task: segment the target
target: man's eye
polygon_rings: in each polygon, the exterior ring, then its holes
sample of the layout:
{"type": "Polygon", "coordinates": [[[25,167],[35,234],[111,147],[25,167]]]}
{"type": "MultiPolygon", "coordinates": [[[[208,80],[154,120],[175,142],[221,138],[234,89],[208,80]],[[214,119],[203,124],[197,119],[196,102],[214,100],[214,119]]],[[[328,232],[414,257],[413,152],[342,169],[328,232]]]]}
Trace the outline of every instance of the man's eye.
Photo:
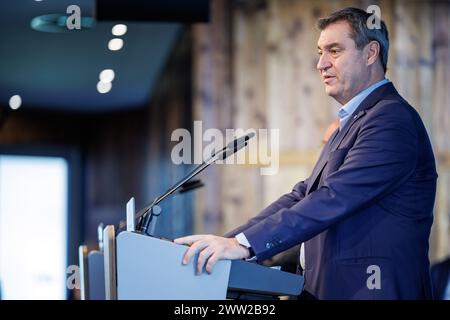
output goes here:
{"type": "Polygon", "coordinates": [[[331,49],[330,52],[332,55],[336,55],[339,51],[336,49],[331,49]]]}
{"type": "Polygon", "coordinates": [[[322,55],[322,51],[318,51],[318,55],[322,55]]]}

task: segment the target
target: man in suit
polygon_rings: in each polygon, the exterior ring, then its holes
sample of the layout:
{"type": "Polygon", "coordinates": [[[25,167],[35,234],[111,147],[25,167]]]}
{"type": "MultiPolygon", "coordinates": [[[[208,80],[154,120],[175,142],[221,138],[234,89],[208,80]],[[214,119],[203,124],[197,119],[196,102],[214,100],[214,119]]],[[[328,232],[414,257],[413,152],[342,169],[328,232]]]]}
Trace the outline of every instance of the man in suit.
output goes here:
{"type": "Polygon", "coordinates": [[[305,277],[304,292],[317,299],[424,299],[432,297],[428,253],[437,178],[434,156],[428,136],[419,115],[398,93],[385,76],[389,44],[386,26],[382,21],[380,29],[369,29],[366,24],[371,15],[360,9],[346,8],[318,21],[321,35],[318,40],[319,60],[317,66],[325,86],[326,93],[342,105],[338,112],[340,125],[326,144],[309,178],[296,184],[291,192],[284,195],[246,223],[223,237],[211,235],[196,235],[179,238],[175,242],[190,245],[182,260],[186,263],[199,252],[197,269],[201,272],[205,266],[207,272],[211,272],[214,265],[219,259],[240,259],[254,257],[260,262],[303,242],[301,257],[302,272],[305,277]]]}

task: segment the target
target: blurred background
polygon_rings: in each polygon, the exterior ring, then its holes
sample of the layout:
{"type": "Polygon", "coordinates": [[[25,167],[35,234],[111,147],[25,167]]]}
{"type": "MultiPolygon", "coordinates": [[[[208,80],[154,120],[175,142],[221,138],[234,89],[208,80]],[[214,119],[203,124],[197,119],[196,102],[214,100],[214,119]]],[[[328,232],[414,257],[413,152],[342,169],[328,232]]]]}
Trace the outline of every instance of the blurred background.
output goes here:
{"type": "Polygon", "coordinates": [[[0,290],[2,299],[56,299],[77,298],[66,286],[66,266],[78,264],[77,249],[80,244],[96,247],[98,224],[116,224],[125,217],[126,203],[133,196],[136,200],[136,209],[142,208],[192,169],[192,165],[175,165],[171,159],[171,133],[178,128],[193,129],[193,121],[202,120],[203,129],[280,129],[280,168],[276,175],[262,176],[259,165],[215,165],[201,174],[204,188],[173,196],[161,204],[163,211],[156,230],[159,236],[170,238],[193,233],[222,234],[244,222],[309,175],[322,147],[325,132],[337,116],[338,104],[327,96],[316,68],[318,31],[315,25],[318,18],[350,5],[364,9],[377,4],[390,33],[390,46],[387,76],[406,100],[419,111],[432,141],[439,173],[434,223],[430,240],[430,258],[433,263],[441,262],[450,252],[450,2],[417,0],[361,1],[323,0],[157,0],[150,1],[86,0],[7,0],[0,3],[0,290]],[[68,29],[66,23],[70,4],[80,7],[81,29],[68,29]]]}

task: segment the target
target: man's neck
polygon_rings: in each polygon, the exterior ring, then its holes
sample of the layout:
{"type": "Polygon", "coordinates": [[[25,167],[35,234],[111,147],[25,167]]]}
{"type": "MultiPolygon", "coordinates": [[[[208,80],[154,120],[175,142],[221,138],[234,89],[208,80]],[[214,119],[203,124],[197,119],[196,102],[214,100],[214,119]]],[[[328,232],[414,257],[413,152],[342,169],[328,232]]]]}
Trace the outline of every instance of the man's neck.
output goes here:
{"type": "Polygon", "coordinates": [[[383,75],[381,76],[375,77],[369,80],[366,84],[361,86],[352,96],[346,98],[341,101],[337,101],[342,105],[344,105],[346,104],[352,99],[360,93],[368,88],[373,85],[385,79],[385,76],[383,75]]]}

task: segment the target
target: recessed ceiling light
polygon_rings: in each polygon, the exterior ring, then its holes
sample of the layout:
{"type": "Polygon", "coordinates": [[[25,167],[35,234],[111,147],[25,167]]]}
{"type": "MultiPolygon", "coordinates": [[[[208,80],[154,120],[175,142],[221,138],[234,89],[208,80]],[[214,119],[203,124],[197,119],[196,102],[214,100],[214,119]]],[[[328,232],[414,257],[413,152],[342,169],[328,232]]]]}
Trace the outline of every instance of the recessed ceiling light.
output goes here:
{"type": "Polygon", "coordinates": [[[115,36],[120,36],[124,35],[127,31],[127,26],[124,24],[117,24],[113,26],[112,30],[112,34],[115,36]]]}
{"type": "MultiPolygon", "coordinates": [[[[31,28],[37,31],[53,33],[63,33],[74,32],[74,30],[70,30],[67,26],[67,22],[68,16],[64,14],[47,14],[45,15],[37,16],[32,19],[30,24],[31,28]]],[[[80,30],[76,30],[77,32],[91,29],[91,28],[95,27],[96,22],[94,18],[88,16],[84,16],[80,18],[80,30]]]]}
{"type": "Polygon", "coordinates": [[[110,91],[112,87],[112,83],[110,82],[105,82],[99,81],[97,84],[97,90],[98,92],[103,94],[108,92],[110,91]]]}
{"type": "Polygon", "coordinates": [[[106,69],[102,71],[101,71],[99,75],[99,78],[101,82],[110,82],[114,80],[115,76],[115,74],[113,70],[111,69],[106,69]]]}
{"type": "Polygon", "coordinates": [[[108,48],[112,51],[115,51],[120,50],[123,46],[123,40],[119,38],[114,38],[110,40],[108,44],[108,48]]]}
{"type": "Polygon", "coordinates": [[[20,95],[14,95],[10,98],[9,103],[9,105],[11,109],[15,110],[19,108],[20,107],[22,103],[22,99],[21,99],[20,95]]]}

